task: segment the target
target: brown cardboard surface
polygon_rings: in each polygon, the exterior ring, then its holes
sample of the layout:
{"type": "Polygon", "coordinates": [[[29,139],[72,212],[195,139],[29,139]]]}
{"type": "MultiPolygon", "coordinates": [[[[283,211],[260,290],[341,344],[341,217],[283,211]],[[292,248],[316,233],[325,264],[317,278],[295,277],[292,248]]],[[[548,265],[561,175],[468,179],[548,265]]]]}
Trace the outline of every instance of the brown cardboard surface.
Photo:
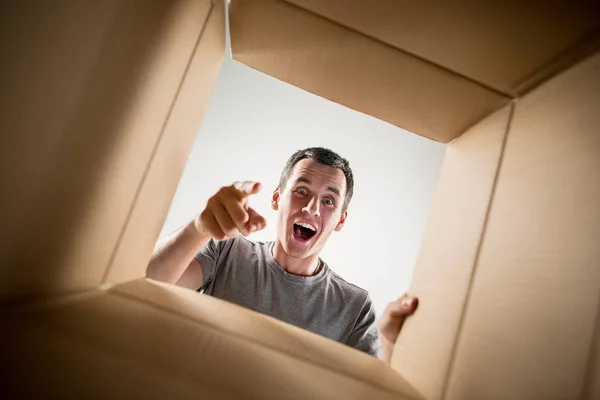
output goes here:
{"type": "Polygon", "coordinates": [[[449,142],[478,121],[507,103],[507,98],[476,83],[368,37],[286,2],[271,0],[233,1],[230,6],[232,52],[235,59],[254,68],[313,93],[351,108],[374,116],[431,139],[443,142],[449,142]]]}
{"type": "Polygon", "coordinates": [[[98,2],[83,8],[78,1],[64,0],[49,7],[38,2],[30,8],[27,2],[2,5],[11,11],[3,14],[3,47],[6,51],[3,78],[18,100],[3,106],[3,187],[11,194],[3,207],[3,242],[1,280],[0,292],[1,296],[81,289],[100,284],[174,99],[211,5],[210,1],[124,2],[98,2]]]}
{"type": "Polygon", "coordinates": [[[598,309],[598,313],[596,317],[596,326],[594,332],[594,339],[590,350],[586,374],[584,383],[582,399],[585,400],[600,399],[600,302],[599,300],[598,309]]]}
{"type": "Polygon", "coordinates": [[[440,399],[448,370],[475,262],[502,153],[504,140],[511,112],[511,106],[507,106],[479,123],[448,146],[440,176],[414,272],[410,292],[422,299],[417,313],[404,324],[393,353],[392,366],[428,400],[440,399]]]}
{"type": "Polygon", "coordinates": [[[600,293],[600,208],[600,62],[600,53],[536,89],[517,103],[509,135],[469,300],[451,372],[447,395],[448,399],[511,398],[575,399],[581,396],[591,350],[600,293]]]}
{"type": "MultiPolygon", "coordinates": [[[[473,126],[449,146],[410,291],[422,299],[418,313],[405,323],[391,362],[400,375],[380,361],[345,346],[244,309],[181,288],[140,280],[103,290],[21,304],[18,296],[74,291],[142,276],[219,67],[222,47],[222,11],[217,1],[122,2],[109,0],[83,6],[76,0],[61,0],[50,5],[40,2],[1,3],[0,48],[5,57],[0,78],[10,101],[2,100],[0,159],[3,179],[0,261],[0,298],[14,302],[2,305],[1,358],[8,367],[3,392],[20,397],[297,398],[368,399],[597,398],[599,385],[600,213],[600,54],[558,76],[513,105],[502,108],[508,98],[444,68],[364,35],[284,1],[232,1],[232,37],[236,59],[307,90],[440,141],[448,141],[473,126]]],[[[495,33],[534,28],[547,35],[521,64],[464,57],[451,46],[439,50],[436,36],[473,37],[474,14],[425,14],[419,27],[407,22],[411,44],[454,63],[517,92],[540,79],[536,72],[520,81],[514,77],[583,37],[598,14],[560,13],[551,5],[527,28],[516,23],[509,27],[488,21],[478,43],[460,50],[470,54],[489,46],[501,53],[507,49],[489,38],[495,33]],[[466,30],[453,32],[457,20],[466,30]]],[[[551,74],[552,62],[537,69],[551,74]]]]}
{"type": "Polygon", "coordinates": [[[146,266],[167,214],[201,122],[222,63],[225,46],[225,31],[224,2],[216,1],[205,26],[188,69],[155,149],[146,174],[140,184],[140,188],[125,226],[113,260],[107,271],[105,282],[118,283],[145,276],[146,266]]]}
{"type": "Polygon", "coordinates": [[[271,348],[303,361],[315,364],[360,381],[375,383],[414,398],[420,397],[416,391],[400,376],[385,363],[375,358],[347,346],[255,312],[211,297],[201,295],[194,291],[152,281],[138,280],[117,286],[112,291],[152,304],[169,312],[202,321],[218,330],[241,337],[254,344],[271,348]]]}
{"type": "Polygon", "coordinates": [[[3,90],[1,98],[0,117],[2,128],[0,135],[0,156],[2,195],[0,199],[0,224],[3,228],[0,234],[0,286],[0,292],[5,291],[10,279],[25,279],[14,277],[19,272],[8,270],[20,253],[31,246],[25,238],[33,228],[31,217],[33,210],[42,207],[47,200],[47,194],[41,191],[49,172],[54,170],[57,157],[61,154],[62,138],[77,110],[81,97],[87,86],[98,57],[104,46],[111,27],[115,22],[119,4],[118,0],[87,5],[75,0],[70,1],[64,0],[60,4],[47,2],[20,2],[2,2],[0,6],[0,48],[4,58],[0,68],[0,80],[3,90]]]}
{"type": "Polygon", "coordinates": [[[592,36],[598,36],[594,29],[600,28],[600,6],[597,2],[581,1],[522,2],[408,2],[388,0],[365,1],[361,0],[286,0],[288,1],[416,56],[432,62],[504,93],[514,96],[522,93],[563,66],[561,58],[592,36]]]}
{"type": "Polygon", "coordinates": [[[2,195],[0,199],[0,226],[5,227],[0,234],[0,259],[4,265],[26,229],[22,222],[30,212],[37,197],[36,189],[44,183],[44,172],[51,169],[55,154],[59,149],[61,136],[73,114],[78,99],[87,82],[89,72],[92,68],[101,49],[109,27],[114,20],[118,2],[108,0],[94,7],[89,7],[80,2],[73,0],[61,11],[49,2],[37,2],[37,12],[22,6],[23,2],[1,2],[0,7],[0,48],[3,58],[0,68],[0,80],[3,92],[0,109],[1,130],[0,135],[0,158],[2,195]],[[34,142],[31,137],[32,133],[42,131],[44,135],[37,135],[34,142]],[[38,66],[46,66],[44,73],[40,75],[38,66]]]}
{"type": "Polygon", "coordinates": [[[405,386],[391,378],[395,373],[384,363],[344,346],[233,305],[184,289],[168,285],[159,285],[144,280],[107,292],[98,291],[76,297],[72,300],[13,311],[5,320],[9,328],[1,332],[3,343],[14,343],[12,347],[5,350],[3,359],[12,366],[6,388],[10,395],[107,397],[148,396],[155,398],[190,396],[204,398],[274,398],[297,399],[315,398],[348,399],[376,398],[381,399],[415,399],[396,390],[405,386]],[[318,363],[277,346],[277,341],[288,341],[300,344],[299,348],[309,349],[314,342],[320,354],[318,363]],[[238,316],[253,334],[235,330],[238,316]],[[256,332],[261,332],[275,343],[251,338],[256,332]],[[353,376],[345,374],[354,367],[359,368],[353,376]],[[347,364],[340,366],[333,362],[342,360],[347,364]],[[374,369],[366,376],[360,376],[368,369],[374,369]],[[73,379],[73,371],[77,371],[77,379],[73,379]],[[152,303],[145,302],[144,297],[151,299],[152,303]],[[322,346],[326,341],[331,347],[322,346]]]}

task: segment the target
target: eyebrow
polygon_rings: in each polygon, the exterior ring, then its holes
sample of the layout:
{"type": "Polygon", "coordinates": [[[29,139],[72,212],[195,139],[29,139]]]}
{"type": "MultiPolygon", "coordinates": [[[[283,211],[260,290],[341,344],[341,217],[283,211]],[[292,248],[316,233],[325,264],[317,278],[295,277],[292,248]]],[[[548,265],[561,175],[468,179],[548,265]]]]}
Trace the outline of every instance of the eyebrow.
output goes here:
{"type": "MultiPolygon", "coordinates": [[[[340,192],[338,188],[334,186],[328,186],[327,189],[332,192],[338,196],[340,196],[340,192]]],[[[296,184],[297,183],[301,182],[310,184],[311,182],[308,178],[304,177],[300,177],[296,180],[296,184]]]]}

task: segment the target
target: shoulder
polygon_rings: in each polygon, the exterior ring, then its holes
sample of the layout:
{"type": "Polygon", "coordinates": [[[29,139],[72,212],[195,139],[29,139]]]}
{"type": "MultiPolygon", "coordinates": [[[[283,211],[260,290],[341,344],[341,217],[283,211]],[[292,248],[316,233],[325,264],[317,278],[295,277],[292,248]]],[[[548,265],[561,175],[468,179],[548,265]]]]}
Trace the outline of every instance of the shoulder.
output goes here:
{"type": "Polygon", "coordinates": [[[237,247],[237,248],[253,252],[254,251],[262,251],[268,248],[271,243],[272,242],[253,241],[243,236],[239,235],[233,238],[227,240],[231,241],[230,242],[232,247],[237,247]]]}
{"type": "Polygon", "coordinates": [[[221,253],[226,257],[240,257],[251,256],[258,253],[264,253],[268,250],[270,242],[258,242],[252,241],[240,235],[237,236],[218,243],[222,251],[221,253]]]}
{"type": "Polygon", "coordinates": [[[351,300],[352,302],[361,303],[363,306],[366,305],[370,307],[371,302],[368,291],[356,285],[349,282],[339,275],[332,270],[330,268],[329,271],[331,277],[331,281],[343,294],[346,300],[351,300]]]}
{"type": "Polygon", "coordinates": [[[233,248],[231,247],[246,248],[252,248],[257,244],[240,235],[220,241],[214,240],[216,239],[211,239],[216,245],[222,249],[233,248]]]}

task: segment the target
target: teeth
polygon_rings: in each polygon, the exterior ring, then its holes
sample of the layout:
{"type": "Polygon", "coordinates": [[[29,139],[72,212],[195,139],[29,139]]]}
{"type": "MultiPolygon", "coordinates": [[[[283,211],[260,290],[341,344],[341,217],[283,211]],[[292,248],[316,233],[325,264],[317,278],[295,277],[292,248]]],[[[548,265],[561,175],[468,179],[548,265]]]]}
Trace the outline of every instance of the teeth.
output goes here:
{"type": "Polygon", "coordinates": [[[301,222],[297,222],[296,224],[303,227],[311,230],[315,232],[316,232],[316,228],[312,225],[307,223],[301,222]]]}

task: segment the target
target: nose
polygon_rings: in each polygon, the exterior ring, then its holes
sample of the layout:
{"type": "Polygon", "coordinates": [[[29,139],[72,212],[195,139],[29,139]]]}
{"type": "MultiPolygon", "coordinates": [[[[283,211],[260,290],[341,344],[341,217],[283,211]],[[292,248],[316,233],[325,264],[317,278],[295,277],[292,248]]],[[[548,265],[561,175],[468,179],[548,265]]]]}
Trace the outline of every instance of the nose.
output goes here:
{"type": "Polygon", "coordinates": [[[316,197],[312,197],[307,205],[302,208],[302,212],[309,214],[309,215],[319,217],[320,215],[320,206],[319,199],[316,197]]]}

